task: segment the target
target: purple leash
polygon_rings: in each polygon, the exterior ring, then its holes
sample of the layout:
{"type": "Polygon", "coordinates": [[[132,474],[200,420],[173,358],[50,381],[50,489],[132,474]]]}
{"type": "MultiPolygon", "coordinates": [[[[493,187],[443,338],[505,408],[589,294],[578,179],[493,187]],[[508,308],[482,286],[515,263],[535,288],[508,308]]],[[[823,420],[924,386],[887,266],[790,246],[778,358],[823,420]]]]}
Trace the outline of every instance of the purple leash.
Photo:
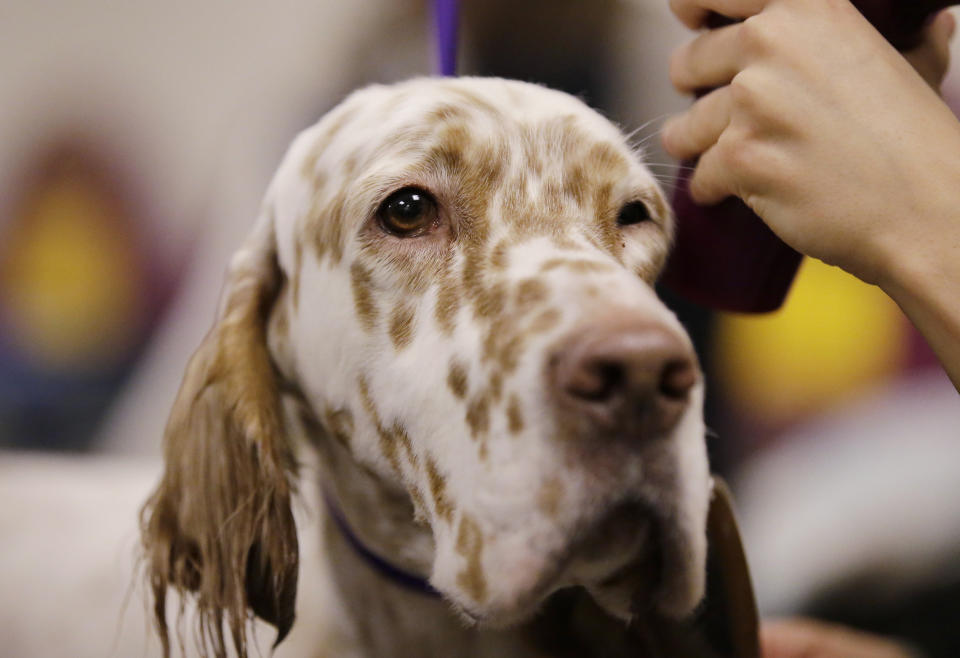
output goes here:
{"type": "Polygon", "coordinates": [[[434,0],[434,14],[436,33],[438,72],[440,76],[454,76],[456,72],[459,3],[455,0],[434,0]]]}

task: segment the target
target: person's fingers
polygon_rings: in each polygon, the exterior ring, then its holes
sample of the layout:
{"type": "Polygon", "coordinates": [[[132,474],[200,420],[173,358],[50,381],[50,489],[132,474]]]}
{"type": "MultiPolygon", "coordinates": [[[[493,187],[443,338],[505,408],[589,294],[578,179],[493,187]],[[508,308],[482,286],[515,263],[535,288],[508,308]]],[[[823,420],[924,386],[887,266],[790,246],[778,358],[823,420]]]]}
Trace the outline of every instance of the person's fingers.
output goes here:
{"type": "Polygon", "coordinates": [[[705,32],[686,44],[676,49],[670,58],[670,78],[675,88],[683,93],[718,87],[729,83],[744,65],[741,38],[743,24],[734,24],[705,32]]]}
{"type": "Polygon", "coordinates": [[[670,0],[670,8],[680,21],[693,30],[703,27],[708,15],[713,12],[729,18],[737,18],[741,19],[759,13],[771,0],[670,0]]]}
{"type": "Polygon", "coordinates": [[[920,45],[905,54],[905,57],[930,86],[938,93],[950,62],[950,41],[956,29],[956,20],[948,9],[940,12],[925,30],[923,40],[920,45]]]}
{"type": "Polygon", "coordinates": [[[662,142],[665,149],[675,159],[690,159],[705,151],[717,142],[724,129],[728,126],[730,121],[731,99],[730,88],[725,86],[715,90],[698,100],[684,113],[668,120],[664,125],[662,133],[662,142]]]}
{"type": "Polygon", "coordinates": [[[710,148],[701,155],[696,167],[689,181],[689,190],[692,199],[700,205],[714,205],[735,194],[735,188],[731,173],[736,169],[730,166],[733,155],[732,147],[721,138],[710,148]]]}

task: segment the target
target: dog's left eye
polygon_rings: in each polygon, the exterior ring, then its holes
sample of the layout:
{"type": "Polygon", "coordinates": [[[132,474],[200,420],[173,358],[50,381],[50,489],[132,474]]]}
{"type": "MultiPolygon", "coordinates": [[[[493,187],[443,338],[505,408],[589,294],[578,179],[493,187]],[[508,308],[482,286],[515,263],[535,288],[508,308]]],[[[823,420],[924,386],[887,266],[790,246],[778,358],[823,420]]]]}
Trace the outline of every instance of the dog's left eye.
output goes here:
{"type": "Polygon", "coordinates": [[[637,224],[652,219],[649,209],[645,203],[641,201],[633,201],[625,205],[620,211],[617,218],[617,222],[618,226],[627,226],[637,224]]]}
{"type": "Polygon", "coordinates": [[[388,232],[400,237],[414,237],[422,234],[434,225],[437,219],[437,205],[433,197],[425,190],[415,187],[407,187],[393,193],[385,199],[378,209],[377,216],[382,228],[388,232]]]}

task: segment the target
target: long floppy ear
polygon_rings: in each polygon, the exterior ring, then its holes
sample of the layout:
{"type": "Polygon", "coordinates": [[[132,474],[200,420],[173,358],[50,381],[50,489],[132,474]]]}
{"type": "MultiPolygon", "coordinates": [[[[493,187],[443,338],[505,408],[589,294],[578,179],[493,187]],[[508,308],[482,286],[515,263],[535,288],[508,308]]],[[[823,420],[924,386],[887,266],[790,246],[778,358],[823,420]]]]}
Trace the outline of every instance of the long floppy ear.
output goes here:
{"type": "Polygon", "coordinates": [[[165,604],[168,586],[182,595],[194,591],[197,605],[197,638],[203,651],[211,648],[215,656],[227,655],[224,626],[226,620],[237,654],[246,657],[246,627],[251,611],[277,627],[279,643],[293,625],[298,562],[296,530],[291,508],[291,481],[295,468],[293,453],[282,426],[277,376],[266,346],[266,322],[283,277],[277,266],[272,222],[264,216],[243,248],[232,258],[217,320],[189,363],[164,434],[165,471],[161,481],[141,512],[141,528],[147,573],[154,598],[155,621],[167,656],[170,650],[165,604]]]}

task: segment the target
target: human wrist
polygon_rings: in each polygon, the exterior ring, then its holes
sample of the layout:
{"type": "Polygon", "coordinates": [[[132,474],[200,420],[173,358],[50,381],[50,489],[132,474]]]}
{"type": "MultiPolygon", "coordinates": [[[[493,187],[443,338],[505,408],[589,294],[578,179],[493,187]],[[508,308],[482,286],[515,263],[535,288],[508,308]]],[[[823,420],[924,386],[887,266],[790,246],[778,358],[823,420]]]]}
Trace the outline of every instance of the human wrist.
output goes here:
{"type": "Polygon", "coordinates": [[[960,166],[952,185],[959,191],[946,195],[942,195],[916,210],[924,216],[915,219],[904,217],[903,225],[911,227],[908,231],[894,232],[877,241],[874,247],[876,267],[876,282],[888,295],[901,304],[912,299],[931,302],[945,293],[953,298],[960,289],[960,166]]]}

